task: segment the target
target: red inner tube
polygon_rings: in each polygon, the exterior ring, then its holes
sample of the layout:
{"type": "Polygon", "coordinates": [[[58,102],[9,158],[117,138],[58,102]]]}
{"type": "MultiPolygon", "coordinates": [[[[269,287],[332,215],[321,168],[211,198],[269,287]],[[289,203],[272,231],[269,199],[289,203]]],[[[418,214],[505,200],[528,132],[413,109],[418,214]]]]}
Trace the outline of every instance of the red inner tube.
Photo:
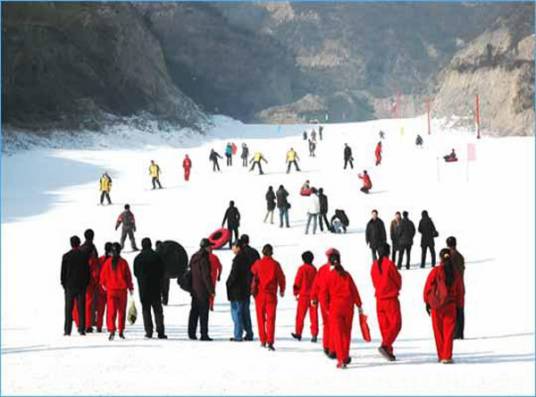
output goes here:
{"type": "Polygon", "coordinates": [[[220,248],[228,242],[231,235],[229,230],[225,228],[220,228],[215,231],[208,237],[209,241],[213,244],[213,249],[217,249],[220,248]]]}

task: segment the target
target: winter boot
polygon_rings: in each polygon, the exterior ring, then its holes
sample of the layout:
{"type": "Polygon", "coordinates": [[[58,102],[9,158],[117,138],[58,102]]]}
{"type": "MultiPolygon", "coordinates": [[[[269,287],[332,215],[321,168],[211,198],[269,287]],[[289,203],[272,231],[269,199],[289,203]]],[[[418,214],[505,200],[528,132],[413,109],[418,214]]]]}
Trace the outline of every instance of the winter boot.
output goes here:
{"type": "Polygon", "coordinates": [[[269,344],[267,347],[267,349],[271,351],[275,351],[275,349],[273,345],[274,344],[269,344]]]}
{"type": "Polygon", "coordinates": [[[312,336],[311,341],[312,343],[316,343],[317,341],[317,336],[312,336]]]}
{"type": "Polygon", "coordinates": [[[102,333],[102,326],[101,328],[97,328],[97,333],[102,333]]]}
{"type": "Polygon", "coordinates": [[[336,353],[334,352],[329,352],[328,357],[331,359],[336,359],[336,353]]]}
{"type": "Polygon", "coordinates": [[[111,333],[110,331],[109,339],[108,337],[109,341],[112,341],[113,340],[115,336],[115,332],[113,330],[111,333]]]}
{"type": "Polygon", "coordinates": [[[202,341],[211,341],[214,339],[210,338],[207,334],[206,336],[203,336],[199,339],[202,341]]]}
{"type": "Polygon", "coordinates": [[[119,336],[121,339],[125,339],[125,337],[123,331],[121,331],[119,332],[119,336]]]}
{"type": "Polygon", "coordinates": [[[348,359],[344,361],[344,364],[347,365],[351,363],[352,359],[350,356],[347,358],[348,359]]]}
{"type": "Polygon", "coordinates": [[[295,339],[299,341],[301,341],[301,335],[299,335],[295,333],[291,333],[291,336],[295,339]]]}
{"type": "Polygon", "coordinates": [[[262,342],[261,345],[262,348],[265,348],[266,346],[266,342],[262,342]]]}
{"type": "Polygon", "coordinates": [[[167,335],[163,334],[158,334],[158,339],[168,339],[167,335]]]}
{"type": "Polygon", "coordinates": [[[86,327],[86,333],[93,333],[93,328],[92,327],[88,327],[87,329],[86,327]]]}
{"type": "Polygon", "coordinates": [[[144,336],[145,339],[152,339],[152,334],[146,333],[144,336]]]}

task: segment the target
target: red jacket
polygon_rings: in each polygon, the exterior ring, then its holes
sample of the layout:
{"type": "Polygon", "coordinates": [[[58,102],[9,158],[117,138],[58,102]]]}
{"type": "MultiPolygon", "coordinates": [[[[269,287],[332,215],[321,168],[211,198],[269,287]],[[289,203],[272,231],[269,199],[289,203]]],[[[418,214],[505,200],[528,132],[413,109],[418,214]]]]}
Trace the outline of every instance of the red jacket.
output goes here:
{"type": "Polygon", "coordinates": [[[325,291],[327,287],[327,277],[330,272],[330,265],[331,264],[327,263],[320,267],[313,282],[311,300],[319,301],[325,297],[325,291]]]}
{"type": "Polygon", "coordinates": [[[375,297],[378,299],[386,299],[398,297],[402,282],[401,277],[394,263],[388,258],[384,257],[382,261],[382,272],[380,273],[377,261],[374,261],[371,270],[371,276],[374,288],[375,288],[375,297]]]}
{"type": "Polygon", "coordinates": [[[375,154],[377,158],[380,157],[381,157],[382,150],[382,146],[379,144],[377,144],[375,150],[375,154]]]}
{"type": "Polygon", "coordinates": [[[211,268],[211,279],[214,285],[216,281],[216,280],[220,278],[221,276],[222,271],[222,267],[221,263],[219,259],[215,254],[211,253],[209,253],[209,260],[211,268]]]}
{"type": "Polygon", "coordinates": [[[305,263],[299,267],[296,275],[293,288],[293,292],[295,296],[304,297],[310,297],[312,293],[312,289],[315,278],[317,271],[314,265],[305,263]]]}
{"type": "Polygon", "coordinates": [[[363,187],[370,189],[372,186],[371,180],[368,174],[364,174],[364,175],[359,174],[358,177],[363,180],[363,187]]]}
{"type": "Polygon", "coordinates": [[[258,294],[267,294],[277,296],[277,287],[279,286],[281,293],[284,293],[286,284],[285,283],[285,277],[283,272],[279,263],[270,257],[265,256],[254,263],[251,268],[251,272],[253,276],[253,282],[255,286],[253,289],[257,291],[258,294]]]}
{"type": "MultiPolygon", "coordinates": [[[[464,305],[464,291],[463,282],[461,277],[458,272],[454,271],[454,281],[450,287],[447,286],[448,292],[447,299],[446,303],[455,303],[457,308],[462,308],[464,305]]],[[[445,278],[444,268],[444,264],[440,263],[438,267],[433,268],[429,274],[424,287],[423,295],[425,303],[427,303],[426,299],[430,292],[432,285],[437,278],[441,279],[445,278]]]]}
{"type": "Polygon", "coordinates": [[[112,257],[109,257],[105,262],[101,271],[100,278],[100,283],[105,290],[127,290],[125,289],[133,290],[133,287],[131,273],[127,262],[124,258],[119,258],[117,265],[115,270],[112,269],[112,257]]]}
{"type": "MultiPolygon", "coordinates": [[[[107,257],[104,255],[98,258],[98,265],[95,270],[95,279],[98,286],[102,289],[102,286],[100,280],[101,273],[105,263],[111,256],[107,257]]],[[[93,279],[93,274],[91,276],[93,279]]]]}
{"type": "Polygon", "coordinates": [[[331,269],[327,277],[327,285],[325,291],[325,301],[329,304],[330,308],[334,305],[337,306],[356,305],[360,308],[362,304],[359,293],[351,275],[345,271],[340,272],[333,269],[331,269]]]}
{"type": "Polygon", "coordinates": [[[183,168],[188,169],[190,169],[192,165],[192,163],[190,158],[185,158],[183,161],[183,168]]]}

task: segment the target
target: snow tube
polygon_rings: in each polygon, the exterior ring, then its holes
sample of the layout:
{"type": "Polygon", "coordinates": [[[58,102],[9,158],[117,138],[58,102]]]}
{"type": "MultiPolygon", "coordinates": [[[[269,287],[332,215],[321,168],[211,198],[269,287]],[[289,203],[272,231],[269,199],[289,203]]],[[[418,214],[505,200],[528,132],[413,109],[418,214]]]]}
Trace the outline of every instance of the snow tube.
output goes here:
{"type": "Polygon", "coordinates": [[[300,190],[300,195],[303,196],[310,196],[312,193],[312,189],[310,188],[303,188],[303,186],[300,190]]]}
{"type": "Polygon", "coordinates": [[[169,240],[161,243],[156,250],[164,264],[164,273],[167,278],[180,278],[186,270],[188,265],[188,255],[184,248],[179,243],[169,240]]]}
{"type": "Polygon", "coordinates": [[[457,162],[458,160],[457,158],[445,157],[444,156],[445,162],[457,162]]]}
{"type": "Polygon", "coordinates": [[[335,210],[335,215],[342,223],[345,227],[348,227],[349,225],[349,220],[344,210],[338,209],[335,210]]]}
{"type": "Polygon", "coordinates": [[[232,144],[232,153],[234,156],[237,152],[237,147],[233,142],[232,144]]]}
{"type": "Polygon", "coordinates": [[[225,228],[219,228],[211,234],[208,238],[208,239],[213,245],[212,249],[218,249],[220,248],[227,243],[228,243],[230,238],[231,238],[231,234],[229,230],[225,228]]]}

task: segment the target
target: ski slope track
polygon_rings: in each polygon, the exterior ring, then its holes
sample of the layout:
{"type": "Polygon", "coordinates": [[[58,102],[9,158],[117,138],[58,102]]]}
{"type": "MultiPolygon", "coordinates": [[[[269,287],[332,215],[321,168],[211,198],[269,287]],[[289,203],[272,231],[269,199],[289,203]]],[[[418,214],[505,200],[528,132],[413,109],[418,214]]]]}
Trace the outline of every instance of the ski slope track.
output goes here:
{"type": "MultiPolygon", "coordinates": [[[[535,317],[534,198],[534,137],[476,139],[472,133],[442,129],[434,122],[434,134],[427,137],[424,118],[327,125],[315,159],[308,157],[307,142],[302,139],[303,126],[246,125],[219,117],[206,137],[171,140],[153,136],[137,139],[91,142],[67,148],[32,148],[2,157],[1,343],[1,395],[149,395],[373,395],[535,395],[534,332],[535,317]],[[135,325],[126,327],[126,340],[107,341],[107,334],[63,337],[63,291],[60,285],[61,255],[69,250],[69,237],[92,227],[100,255],[105,241],[118,241],[120,235],[113,228],[124,203],[130,203],[137,220],[136,238],[172,239],[181,243],[191,256],[197,248],[200,240],[219,227],[229,200],[234,200],[242,215],[240,233],[248,233],[256,249],[270,242],[287,278],[287,290],[277,309],[275,353],[261,348],[258,342],[229,343],[233,327],[224,284],[231,266],[232,254],[229,250],[217,251],[224,268],[221,282],[217,286],[215,311],[210,313],[209,332],[214,342],[188,341],[186,329],[190,298],[172,280],[169,306],[164,308],[167,340],[145,340],[137,287],[134,293],[140,315],[135,325]],[[421,293],[430,267],[420,270],[420,234],[416,235],[410,271],[402,270],[402,330],[394,346],[398,362],[386,362],[377,351],[380,339],[370,274],[371,254],[365,243],[364,231],[372,209],[377,209],[387,228],[396,210],[406,210],[417,225],[422,209],[427,209],[440,234],[435,246],[438,253],[449,235],[455,235],[466,262],[466,340],[454,342],[454,366],[437,364],[431,321],[425,311],[421,293]],[[353,275],[361,295],[373,338],[371,343],[363,342],[355,316],[351,349],[352,362],[346,370],[340,370],[322,352],[321,343],[311,344],[307,319],[301,343],[291,339],[297,302],[292,295],[292,284],[304,250],[312,249],[317,267],[326,262],[324,253],[329,246],[341,250],[343,266],[353,275]],[[305,236],[306,202],[297,192],[307,178],[314,187],[323,187],[328,197],[331,216],[336,208],[343,208],[350,217],[348,234],[319,233],[305,236]],[[208,158],[210,147],[222,154],[227,141],[248,143],[251,152],[261,150],[269,162],[262,177],[243,168],[235,155],[233,168],[220,161],[222,173],[213,173],[208,158]],[[289,192],[291,229],[263,223],[266,207],[264,195],[270,184],[276,189],[282,183],[289,192]],[[98,178],[106,170],[113,176],[112,206],[99,206],[98,178]],[[302,173],[285,174],[285,153],[292,146],[300,154],[302,173]],[[163,190],[151,191],[148,170],[151,158],[161,166],[163,190]],[[374,150],[380,128],[386,132],[382,165],[374,167],[374,150]],[[367,168],[374,184],[370,195],[361,194],[357,173],[367,168]],[[343,144],[347,142],[353,147],[355,170],[343,170],[343,144]],[[182,179],[182,159],[187,152],[194,162],[190,182],[182,179]],[[436,159],[455,148],[461,161],[448,165],[436,159]],[[476,143],[476,161],[466,163],[466,143],[476,143]],[[424,148],[418,149],[414,144],[417,131],[424,136],[424,148]]],[[[125,252],[124,256],[132,268],[134,253],[125,252]]],[[[257,336],[253,302],[254,331],[257,336]]]]}

